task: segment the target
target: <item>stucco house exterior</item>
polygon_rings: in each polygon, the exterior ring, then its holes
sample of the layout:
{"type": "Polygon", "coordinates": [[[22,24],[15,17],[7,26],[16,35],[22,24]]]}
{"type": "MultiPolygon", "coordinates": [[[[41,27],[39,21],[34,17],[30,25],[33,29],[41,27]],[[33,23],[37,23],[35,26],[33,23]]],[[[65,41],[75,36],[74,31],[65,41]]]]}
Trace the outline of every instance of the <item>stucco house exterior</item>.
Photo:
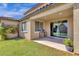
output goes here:
{"type": "Polygon", "coordinates": [[[0,18],[1,22],[7,25],[8,23],[8,25],[12,25],[19,26],[19,33],[17,32],[16,34],[8,34],[10,38],[11,37],[17,37],[18,35],[19,34],[19,38],[20,37],[24,38],[28,40],[32,40],[36,39],[39,40],[39,38],[50,37],[52,37],[63,38],[64,41],[64,38],[69,38],[69,39],[73,40],[74,50],[74,52],[79,54],[79,45],[78,47],[79,43],[79,32],[78,34],[79,30],[79,5],[78,3],[74,4],[76,3],[38,3],[37,5],[26,12],[25,13],[24,15],[27,15],[18,21],[12,20],[11,20],[3,18],[0,18]]]}
{"type": "Polygon", "coordinates": [[[79,30],[79,4],[75,3],[77,4],[71,3],[41,3],[37,4],[37,5],[26,12],[25,13],[26,16],[19,21],[19,29],[20,27],[19,33],[20,37],[26,38],[27,40],[31,40],[40,38],[41,36],[41,38],[44,37],[56,37],[61,38],[59,37],[64,38],[71,38],[69,39],[73,40],[74,50],[75,53],[79,53],[79,45],[78,47],[79,43],[79,32],[78,34],[79,30]]]}
{"type": "Polygon", "coordinates": [[[67,37],[73,39],[73,19],[72,21],[73,17],[73,4],[59,4],[61,3],[57,4],[48,3],[50,4],[47,3],[43,3],[45,4],[38,4],[38,5],[34,7],[30,10],[25,13],[26,15],[26,17],[25,17],[20,20],[20,25],[19,23],[20,27],[20,31],[21,35],[19,36],[24,37],[29,40],[38,38],[40,37],[38,36],[42,36],[38,34],[41,32],[41,34],[43,30],[44,31],[46,32],[46,36],[53,36],[54,33],[54,37],[55,36],[63,37],[67,37]],[[56,26],[60,26],[57,24],[61,24],[61,23],[65,24],[67,29],[66,28],[66,32],[64,36],[61,32],[60,34],[62,35],[60,36],[61,35],[56,35],[56,32],[58,31],[55,31],[54,30],[56,26]],[[24,29],[20,26],[23,25],[24,25],[24,29]],[[52,33],[53,31],[55,32],[53,33],[52,33]]]}
{"type": "MultiPolygon", "coordinates": [[[[12,18],[8,17],[0,17],[0,23],[5,26],[18,26],[19,25],[19,21],[16,20],[12,18]]],[[[7,34],[8,38],[14,38],[18,37],[19,32],[18,34],[18,32],[14,33],[11,33],[7,34]]]]}

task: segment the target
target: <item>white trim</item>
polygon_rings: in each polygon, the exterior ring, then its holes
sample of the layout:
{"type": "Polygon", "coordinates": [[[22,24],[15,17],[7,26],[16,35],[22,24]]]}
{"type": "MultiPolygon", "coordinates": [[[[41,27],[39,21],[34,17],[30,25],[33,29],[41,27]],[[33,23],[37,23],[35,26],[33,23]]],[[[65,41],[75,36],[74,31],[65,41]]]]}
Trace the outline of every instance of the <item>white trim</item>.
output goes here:
{"type": "Polygon", "coordinates": [[[21,23],[21,32],[28,32],[27,29],[27,22],[23,23],[25,22],[21,23]],[[25,30],[25,28],[26,28],[26,29],[25,30]]]}
{"type": "Polygon", "coordinates": [[[24,32],[29,32],[27,31],[21,31],[24,32]]]}

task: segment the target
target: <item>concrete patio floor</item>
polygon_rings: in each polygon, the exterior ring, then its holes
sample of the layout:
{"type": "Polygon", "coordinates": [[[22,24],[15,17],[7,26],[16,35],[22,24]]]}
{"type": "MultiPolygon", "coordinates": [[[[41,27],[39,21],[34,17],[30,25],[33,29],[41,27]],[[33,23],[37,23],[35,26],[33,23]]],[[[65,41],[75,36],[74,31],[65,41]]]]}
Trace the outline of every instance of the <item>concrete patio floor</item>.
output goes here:
{"type": "Polygon", "coordinates": [[[41,38],[33,41],[47,46],[54,48],[68,52],[69,52],[67,49],[71,48],[67,46],[67,48],[63,43],[63,39],[59,39],[46,37],[47,38],[41,38]]]}

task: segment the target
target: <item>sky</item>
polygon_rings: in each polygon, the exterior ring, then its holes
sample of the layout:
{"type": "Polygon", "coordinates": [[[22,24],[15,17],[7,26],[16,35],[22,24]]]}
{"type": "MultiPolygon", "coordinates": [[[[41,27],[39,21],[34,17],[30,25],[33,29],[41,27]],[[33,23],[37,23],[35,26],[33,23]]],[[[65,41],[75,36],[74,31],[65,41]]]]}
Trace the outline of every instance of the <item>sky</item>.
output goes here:
{"type": "Polygon", "coordinates": [[[0,3],[0,17],[11,17],[15,19],[20,19],[25,16],[24,13],[36,5],[36,3],[0,3]]]}

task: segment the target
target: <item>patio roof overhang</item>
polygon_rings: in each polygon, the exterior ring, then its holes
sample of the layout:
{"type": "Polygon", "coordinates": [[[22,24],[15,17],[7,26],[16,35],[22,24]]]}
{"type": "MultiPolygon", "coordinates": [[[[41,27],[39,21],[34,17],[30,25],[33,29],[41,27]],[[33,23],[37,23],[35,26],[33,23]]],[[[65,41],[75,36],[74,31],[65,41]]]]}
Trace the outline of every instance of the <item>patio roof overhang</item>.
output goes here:
{"type": "Polygon", "coordinates": [[[59,19],[69,17],[73,16],[73,8],[69,8],[69,9],[64,10],[56,13],[45,16],[39,18],[33,19],[36,20],[40,20],[45,21],[55,19],[59,19]]]}
{"type": "Polygon", "coordinates": [[[72,5],[74,4],[67,4],[63,5],[59,7],[49,10],[45,12],[39,14],[29,18],[33,20],[39,20],[37,19],[41,20],[45,20],[54,19],[66,17],[73,15],[73,9],[72,5]]]}

